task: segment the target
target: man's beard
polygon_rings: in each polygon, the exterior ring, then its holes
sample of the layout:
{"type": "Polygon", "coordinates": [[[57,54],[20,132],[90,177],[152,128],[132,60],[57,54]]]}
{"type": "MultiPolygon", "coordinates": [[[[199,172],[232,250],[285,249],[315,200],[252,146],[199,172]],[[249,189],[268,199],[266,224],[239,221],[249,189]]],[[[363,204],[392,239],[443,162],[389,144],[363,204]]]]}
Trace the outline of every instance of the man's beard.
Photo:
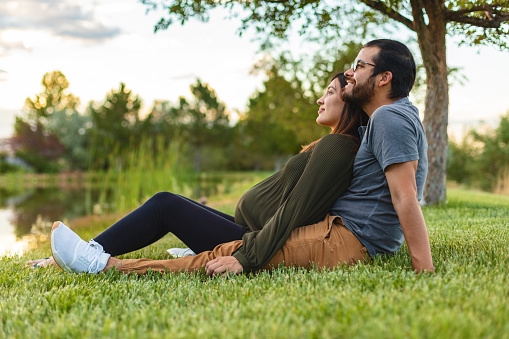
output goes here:
{"type": "Polygon", "coordinates": [[[353,86],[352,91],[347,92],[346,87],[342,89],[341,93],[341,97],[344,102],[355,104],[362,107],[371,101],[375,93],[375,77],[370,77],[367,82],[363,85],[358,85],[357,83],[350,85],[353,86]]]}

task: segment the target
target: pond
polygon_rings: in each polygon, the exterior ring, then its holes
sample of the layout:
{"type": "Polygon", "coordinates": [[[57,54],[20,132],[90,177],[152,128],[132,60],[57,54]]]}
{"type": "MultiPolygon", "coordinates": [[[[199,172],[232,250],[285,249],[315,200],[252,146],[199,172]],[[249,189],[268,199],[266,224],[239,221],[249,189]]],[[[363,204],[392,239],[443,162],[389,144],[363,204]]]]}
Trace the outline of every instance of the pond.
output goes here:
{"type": "MultiPolygon", "coordinates": [[[[12,188],[0,187],[0,256],[8,254],[20,254],[27,248],[28,242],[25,235],[33,233],[32,227],[36,224],[47,224],[59,220],[71,220],[83,216],[93,214],[98,205],[101,194],[101,190],[89,188],[83,185],[60,185],[56,186],[44,185],[39,187],[23,188],[12,188]]],[[[237,176],[231,175],[210,175],[198,177],[192,184],[192,188],[187,190],[191,198],[196,200],[204,196],[208,197],[225,191],[224,187],[230,187],[236,182],[245,180],[246,176],[242,175],[237,176]]],[[[108,213],[107,205],[101,204],[102,213],[108,213]]],[[[102,192],[108,197],[112,192],[102,192]]]]}
{"type": "Polygon", "coordinates": [[[33,224],[44,222],[51,222],[56,220],[71,219],[86,215],[91,213],[94,203],[98,200],[99,192],[81,188],[41,187],[18,190],[8,190],[4,188],[0,188],[0,255],[9,254],[20,254],[26,248],[27,242],[22,236],[31,233],[33,224]]]}

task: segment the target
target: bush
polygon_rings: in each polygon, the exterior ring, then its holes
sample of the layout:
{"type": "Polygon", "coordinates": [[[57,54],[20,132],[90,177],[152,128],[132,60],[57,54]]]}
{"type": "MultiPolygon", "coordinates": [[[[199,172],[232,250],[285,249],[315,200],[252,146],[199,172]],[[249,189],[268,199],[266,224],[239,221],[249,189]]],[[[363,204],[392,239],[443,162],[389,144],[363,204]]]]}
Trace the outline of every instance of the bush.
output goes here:
{"type": "Polygon", "coordinates": [[[0,174],[3,174],[13,172],[17,172],[21,170],[23,169],[19,166],[13,164],[8,161],[8,155],[5,153],[0,153],[0,174]]]}
{"type": "Polygon", "coordinates": [[[500,186],[499,182],[509,167],[509,112],[504,116],[502,116],[499,124],[495,129],[481,126],[476,129],[471,129],[459,144],[452,141],[449,144],[447,170],[448,178],[462,184],[472,187],[479,187],[484,190],[493,191],[496,187],[500,186]]]}

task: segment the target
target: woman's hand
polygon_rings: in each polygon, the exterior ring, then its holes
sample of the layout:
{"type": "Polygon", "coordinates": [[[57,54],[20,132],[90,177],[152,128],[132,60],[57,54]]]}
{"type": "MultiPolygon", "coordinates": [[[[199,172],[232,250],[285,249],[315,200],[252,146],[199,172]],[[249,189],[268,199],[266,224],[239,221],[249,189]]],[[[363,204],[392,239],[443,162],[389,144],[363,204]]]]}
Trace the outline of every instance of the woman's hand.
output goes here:
{"type": "Polygon", "coordinates": [[[233,256],[224,256],[222,257],[218,257],[208,262],[205,266],[207,276],[222,274],[224,275],[229,274],[240,274],[243,270],[243,268],[239,261],[233,256]]]}

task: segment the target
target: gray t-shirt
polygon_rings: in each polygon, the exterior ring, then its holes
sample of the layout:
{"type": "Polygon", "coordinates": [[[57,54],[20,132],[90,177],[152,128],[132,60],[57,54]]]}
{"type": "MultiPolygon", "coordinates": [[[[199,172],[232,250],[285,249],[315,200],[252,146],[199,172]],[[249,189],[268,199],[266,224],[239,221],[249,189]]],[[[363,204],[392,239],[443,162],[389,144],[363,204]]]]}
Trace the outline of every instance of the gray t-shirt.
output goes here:
{"type": "Polygon", "coordinates": [[[374,256],[380,253],[391,253],[397,251],[403,242],[404,238],[399,220],[393,206],[387,180],[384,172],[388,165],[418,160],[418,166],[416,174],[416,181],[418,192],[418,199],[422,199],[423,189],[427,174],[427,144],[424,130],[417,111],[406,96],[392,104],[379,107],[371,116],[366,127],[360,127],[362,141],[354,162],[352,182],[343,196],[338,198],[331,209],[331,214],[341,216],[346,227],[356,236],[366,248],[370,256],[374,256]]]}

